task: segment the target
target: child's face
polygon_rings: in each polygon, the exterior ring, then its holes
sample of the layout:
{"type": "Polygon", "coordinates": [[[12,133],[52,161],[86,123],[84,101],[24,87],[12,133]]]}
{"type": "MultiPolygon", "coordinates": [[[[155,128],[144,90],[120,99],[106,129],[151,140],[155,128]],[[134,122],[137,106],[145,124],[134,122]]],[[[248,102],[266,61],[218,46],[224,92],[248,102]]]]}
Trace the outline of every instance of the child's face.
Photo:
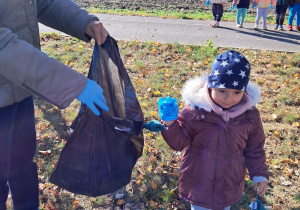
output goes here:
{"type": "Polygon", "coordinates": [[[245,92],[233,89],[217,88],[211,88],[211,97],[213,101],[221,107],[225,109],[228,109],[238,104],[241,100],[245,92]]]}

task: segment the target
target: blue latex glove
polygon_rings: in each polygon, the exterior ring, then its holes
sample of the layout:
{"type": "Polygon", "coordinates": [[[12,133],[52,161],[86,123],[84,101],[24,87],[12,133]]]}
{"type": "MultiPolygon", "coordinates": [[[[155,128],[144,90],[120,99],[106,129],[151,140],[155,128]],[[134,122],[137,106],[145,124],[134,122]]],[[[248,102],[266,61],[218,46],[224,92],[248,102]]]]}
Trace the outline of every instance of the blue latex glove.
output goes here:
{"type": "Polygon", "coordinates": [[[208,0],[206,2],[206,6],[209,6],[210,5],[210,1],[208,0]]]}
{"type": "Polygon", "coordinates": [[[143,127],[146,129],[153,132],[159,132],[165,129],[165,128],[159,121],[155,120],[151,121],[147,123],[145,123],[144,122],[143,127]]]}
{"type": "Polygon", "coordinates": [[[103,95],[103,91],[102,89],[96,82],[89,79],[88,80],[86,86],[84,89],[77,98],[80,101],[88,106],[95,115],[99,116],[100,114],[99,110],[96,108],[95,104],[105,111],[108,111],[109,109],[107,106],[106,101],[103,95]]]}
{"type": "Polygon", "coordinates": [[[177,103],[179,102],[174,98],[169,97],[171,96],[167,96],[165,100],[163,97],[159,99],[158,104],[159,110],[159,114],[161,118],[163,121],[167,121],[176,120],[178,117],[179,108],[177,103]]]}
{"type": "Polygon", "coordinates": [[[270,9],[273,10],[273,7],[271,3],[270,5],[270,9]]]}
{"type": "Polygon", "coordinates": [[[253,8],[254,8],[258,5],[255,4],[253,4],[253,8]]]}
{"type": "Polygon", "coordinates": [[[237,10],[237,6],[236,5],[232,5],[232,6],[229,11],[232,11],[235,7],[237,10]]]}
{"type": "Polygon", "coordinates": [[[290,11],[291,7],[292,6],[288,6],[288,11],[290,11]]]}

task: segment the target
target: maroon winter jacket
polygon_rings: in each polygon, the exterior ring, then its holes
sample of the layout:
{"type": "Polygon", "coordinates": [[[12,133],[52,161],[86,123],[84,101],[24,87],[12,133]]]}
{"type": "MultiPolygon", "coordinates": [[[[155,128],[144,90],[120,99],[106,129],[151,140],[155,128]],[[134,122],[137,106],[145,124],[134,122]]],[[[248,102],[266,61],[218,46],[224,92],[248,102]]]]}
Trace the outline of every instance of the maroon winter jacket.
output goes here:
{"type": "Polygon", "coordinates": [[[266,158],[264,148],[265,137],[261,120],[258,110],[253,105],[258,102],[260,93],[257,87],[253,84],[249,84],[247,90],[251,99],[251,103],[245,112],[226,121],[218,114],[214,112],[205,98],[205,77],[194,79],[187,84],[182,92],[182,95],[186,105],[180,113],[178,118],[171,126],[166,128],[162,133],[163,137],[171,148],[177,151],[183,150],[181,162],[179,181],[179,197],[195,205],[211,209],[222,209],[239,201],[241,197],[244,187],[244,182],[247,168],[249,172],[251,179],[255,176],[262,176],[268,178],[268,168],[265,162],[266,158]]]}

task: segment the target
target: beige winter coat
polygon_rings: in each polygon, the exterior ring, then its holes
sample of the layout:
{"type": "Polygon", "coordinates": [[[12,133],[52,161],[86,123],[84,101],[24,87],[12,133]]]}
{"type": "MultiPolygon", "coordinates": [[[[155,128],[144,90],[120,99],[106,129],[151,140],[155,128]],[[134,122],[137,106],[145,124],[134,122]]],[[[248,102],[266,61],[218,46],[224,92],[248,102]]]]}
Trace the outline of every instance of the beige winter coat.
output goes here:
{"type": "Polygon", "coordinates": [[[91,21],[97,19],[96,17],[88,14],[88,12],[82,9],[76,4],[70,0],[1,0],[0,3],[0,108],[20,101],[34,93],[44,98],[55,105],[61,108],[67,107],[79,94],[85,87],[87,80],[83,75],[78,73],[54,59],[49,57],[39,50],[40,46],[38,23],[39,22],[85,41],[91,40],[85,33],[86,26],[91,21]]]}

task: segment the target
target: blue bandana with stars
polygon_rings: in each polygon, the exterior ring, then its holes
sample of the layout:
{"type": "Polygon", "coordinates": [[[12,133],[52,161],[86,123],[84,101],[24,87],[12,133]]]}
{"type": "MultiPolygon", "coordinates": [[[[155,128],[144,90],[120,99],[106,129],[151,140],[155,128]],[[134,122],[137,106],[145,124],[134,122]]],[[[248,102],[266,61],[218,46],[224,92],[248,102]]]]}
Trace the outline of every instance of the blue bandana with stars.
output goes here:
{"type": "Polygon", "coordinates": [[[234,89],[238,90],[245,91],[249,81],[250,69],[250,64],[246,58],[240,53],[232,50],[230,50],[221,54],[217,56],[212,66],[210,75],[208,77],[208,87],[213,88],[221,88],[234,89]]]}

